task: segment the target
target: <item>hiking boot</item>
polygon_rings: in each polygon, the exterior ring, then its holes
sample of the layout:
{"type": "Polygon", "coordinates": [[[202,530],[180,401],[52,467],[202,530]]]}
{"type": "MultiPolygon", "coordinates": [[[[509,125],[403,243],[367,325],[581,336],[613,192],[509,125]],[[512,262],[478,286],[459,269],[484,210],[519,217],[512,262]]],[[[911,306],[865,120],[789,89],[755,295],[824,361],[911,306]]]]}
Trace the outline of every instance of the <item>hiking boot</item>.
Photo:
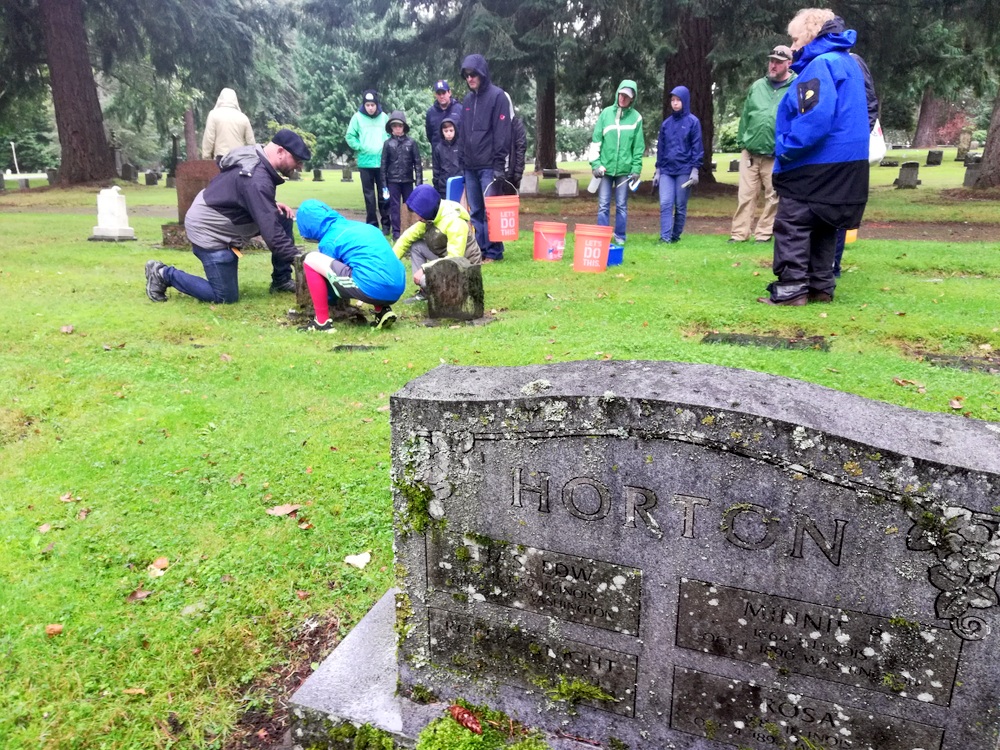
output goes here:
{"type": "Polygon", "coordinates": [[[294,293],[296,290],[296,283],[290,279],[286,281],[276,284],[272,282],[269,288],[269,293],[274,294],[274,293],[287,292],[294,293]]]}
{"type": "Polygon", "coordinates": [[[772,242],[772,238],[758,238],[754,240],[755,244],[769,244],[772,242]]]}
{"type": "Polygon", "coordinates": [[[423,290],[419,290],[418,292],[411,297],[403,300],[404,304],[412,304],[421,302],[425,302],[429,299],[426,294],[423,290]]]}
{"type": "Polygon", "coordinates": [[[825,292],[810,289],[808,293],[808,302],[813,303],[831,303],[833,300],[833,293],[825,292]]]}
{"type": "Polygon", "coordinates": [[[612,239],[612,244],[621,245],[625,245],[625,238],[614,235],[612,239]]]}
{"type": "Polygon", "coordinates": [[[328,319],[325,323],[320,324],[314,319],[307,324],[298,328],[299,331],[306,332],[311,332],[315,331],[322,332],[335,332],[336,330],[333,325],[332,319],[328,319]]]}
{"type": "Polygon", "coordinates": [[[371,327],[378,330],[388,329],[396,321],[397,317],[396,313],[392,311],[390,306],[385,306],[380,309],[376,309],[374,318],[371,323],[371,327]]]}
{"type": "Polygon", "coordinates": [[[147,296],[154,302],[167,302],[166,292],[168,285],[162,276],[162,270],[166,265],[156,260],[149,260],[145,265],[146,289],[147,296]]]}
{"type": "Polygon", "coordinates": [[[757,302],[768,305],[783,306],[803,306],[807,304],[808,295],[801,295],[801,296],[779,301],[774,300],[770,297],[761,297],[757,298],[757,302]]]}
{"type": "Polygon", "coordinates": [[[738,244],[743,242],[746,240],[742,240],[735,238],[731,238],[727,240],[727,244],[738,244]]]}

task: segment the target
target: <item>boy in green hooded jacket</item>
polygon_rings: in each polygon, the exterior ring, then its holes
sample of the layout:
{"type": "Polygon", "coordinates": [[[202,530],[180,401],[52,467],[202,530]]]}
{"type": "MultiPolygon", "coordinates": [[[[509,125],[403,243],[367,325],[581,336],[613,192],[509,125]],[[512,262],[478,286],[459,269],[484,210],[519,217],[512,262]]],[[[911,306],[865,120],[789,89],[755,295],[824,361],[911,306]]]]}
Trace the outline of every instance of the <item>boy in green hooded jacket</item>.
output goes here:
{"type": "Polygon", "coordinates": [[[602,110],[595,125],[589,155],[593,175],[601,180],[598,190],[598,208],[597,225],[609,227],[611,195],[614,191],[616,212],[613,243],[624,245],[626,236],[627,208],[630,181],[638,181],[642,167],[642,160],[645,144],[641,114],[633,108],[637,92],[636,82],[626,79],[621,82],[617,90],[617,103],[602,110]]]}

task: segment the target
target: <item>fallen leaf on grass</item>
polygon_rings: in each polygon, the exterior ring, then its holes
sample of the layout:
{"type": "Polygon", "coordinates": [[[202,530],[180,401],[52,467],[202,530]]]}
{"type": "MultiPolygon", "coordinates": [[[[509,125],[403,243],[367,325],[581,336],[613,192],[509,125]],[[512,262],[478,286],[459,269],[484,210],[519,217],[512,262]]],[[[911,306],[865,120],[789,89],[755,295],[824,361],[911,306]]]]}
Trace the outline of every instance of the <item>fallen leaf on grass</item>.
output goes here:
{"type": "Polygon", "coordinates": [[[88,508],[82,508],[77,515],[77,520],[85,520],[92,510],[88,508]]]}
{"type": "Polygon", "coordinates": [[[38,527],[38,532],[43,534],[47,533],[52,529],[51,524],[46,523],[38,527]]]}
{"type": "Polygon", "coordinates": [[[278,505],[266,510],[267,514],[275,516],[284,516],[293,513],[302,507],[300,504],[284,504],[282,505],[278,505]]]}
{"type": "Polygon", "coordinates": [[[65,325],[60,328],[60,332],[66,334],[72,334],[74,331],[74,325],[65,325]]]}
{"type": "Polygon", "coordinates": [[[103,344],[102,346],[105,351],[110,351],[113,349],[125,349],[126,343],[122,342],[124,343],[112,345],[108,344],[103,344]]]}
{"type": "Polygon", "coordinates": [[[951,409],[959,410],[963,408],[964,396],[956,396],[949,401],[949,405],[951,409]]]}
{"type": "Polygon", "coordinates": [[[138,588],[127,596],[127,602],[132,603],[143,600],[153,594],[153,591],[145,590],[140,586],[138,588]]]}
{"type": "Polygon", "coordinates": [[[349,555],[344,558],[345,563],[361,570],[371,561],[371,555],[370,551],[366,551],[359,554],[353,555],[349,555]]]}
{"type": "Polygon", "coordinates": [[[549,361],[553,359],[553,356],[550,354],[548,354],[543,358],[547,361],[549,361]]]}
{"type": "Polygon", "coordinates": [[[62,624],[48,624],[45,628],[45,633],[47,637],[51,638],[62,634],[64,627],[62,624]]]}
{"type": "Polygon", "coordinates": [[[71,492],[68,492],[60,496],[60,501],[68,503],[73,502],[81,498],[74,498],[71,492]]]}
{"type": "Polygon", "coordinates": [[[363,418],[361,421],[364,423],[369,423],[373,422],[373,419],[371,418],[363,418]]]}
{"type": "Polygon", "coordinates": [[[167,569],[170,565],[169,558],[163,556],[157,558],[151,563],[151,567],[162,571],[167,569]]]}
{"type": "Polygon", "coordinates": [[[54,549],[55,545],[53,541],[45,547],[41,552],[42,555],[46,555],[51,553],[54,549]]]}
{"type": "Polygon", "coordinates": [[[482,730],[480,723],[473,713],[464,707],[457,705],[453,705],[448,708],[449,713],[457,723],[475,734],[482,735],[482,730]]]}
{"type": "Polygon", "coordinates": [[[298,599],[303,600],[307,599],[311,596],[310,592],[303,590],[298,590],[295,592],[298,599]]]}
{"type": "Polygon", "coordinates": [[[906,315],[906,312],[900,311],[898,311],[894,313],[894,314],[901,317],[906,315]]]}
{"type": "Polygon", "coordinates": [[[123,690],[123,694],[130,695],[146,695],[146,692],[144,688],[127,688],[123,690]]]}
{"type": "Polygon", "coordinates": [[[298,527],[303,530],[308,530],[313,528],[313,524],[306,519],[303,519],[299,522],[298,527]]]}
{"type": "Polygon", "coordinates": [[[232,356],[226,353],[222,353],[219,358],[223,362],[227,362],[227,363],[232,361],[232,356]]]}
{"type": "Polygon", "coordinates": [[[992,345],[988,343],[986,343],[979,345],[979,349],[983,351],[989,352],[993,349],[992,345]]]}
{"type": "Polygon", "coordinates": [[[377,408],[378,413],[379,412],[387,412],[391,409],[389,405],[384,405],[377,408]]]}
{"type": "Polygon", "coordinates": [[[915,381],[898,378],[893,378],[893,382],[899,386],[904,387],[912,385],[916,385],[915,381]]]}

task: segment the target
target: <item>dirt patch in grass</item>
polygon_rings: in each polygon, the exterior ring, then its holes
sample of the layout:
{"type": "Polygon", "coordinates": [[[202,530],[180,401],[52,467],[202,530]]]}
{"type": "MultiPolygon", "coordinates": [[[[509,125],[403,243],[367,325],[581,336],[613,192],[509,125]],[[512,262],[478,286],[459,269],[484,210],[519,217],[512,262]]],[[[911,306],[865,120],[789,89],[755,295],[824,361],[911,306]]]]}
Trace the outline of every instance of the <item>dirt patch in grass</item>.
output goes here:
{"type": "Polygon", "coordinates": [[[288,704],[291,696],[313,672],[313,663],[319,663],[330,654],[339,641],[340,621],[334,614],[329,613],[320,618],[311,618],[303,623],[296,634],[284,645],[289,658],[285,663],[274,666],[248,689],[247,695],[254,707],[245,712],[223,746],[224,750],[275,750],[284,747],[284,736],[290,725],[288,704]]]}
{"type": "Polygon", "coordinates": [[[918,359],[934,366],[951,368],[969,372],[979,372],[996,375],[1000,373],[1000,356],[950,355],[941,354],[922,350],[913,350],[909,353],[918,359]]]}
{"type": "Polygon", "coordinates": [[[15,442],[26,438],[34,422],[34,418],[19,410],[0,408],[0,446],[15,442]]]}

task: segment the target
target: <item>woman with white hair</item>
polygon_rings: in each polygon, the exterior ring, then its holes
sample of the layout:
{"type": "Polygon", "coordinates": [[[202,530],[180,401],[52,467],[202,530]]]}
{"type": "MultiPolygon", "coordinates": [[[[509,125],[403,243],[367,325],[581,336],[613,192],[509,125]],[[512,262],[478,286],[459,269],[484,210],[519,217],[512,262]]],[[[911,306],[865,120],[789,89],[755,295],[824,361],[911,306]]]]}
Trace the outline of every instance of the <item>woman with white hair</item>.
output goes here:
{"type": "Polygon", "coordinates": [[[836,283],[833,271],[837,229],[859,226],[867,200],[869,184],[868,146],[869,142],[868,107],[863,71],[850,54],[858,35],[829,9],[802,9],[788,25],[797,79],[778,106],[776,121],[776,158],[772,183],[780,198],[774,229],[773,270],[778,279],[768,286],[769,296],[757,299],[765,304],[798,306],[811,302],[832,302],[836,283]]]}

